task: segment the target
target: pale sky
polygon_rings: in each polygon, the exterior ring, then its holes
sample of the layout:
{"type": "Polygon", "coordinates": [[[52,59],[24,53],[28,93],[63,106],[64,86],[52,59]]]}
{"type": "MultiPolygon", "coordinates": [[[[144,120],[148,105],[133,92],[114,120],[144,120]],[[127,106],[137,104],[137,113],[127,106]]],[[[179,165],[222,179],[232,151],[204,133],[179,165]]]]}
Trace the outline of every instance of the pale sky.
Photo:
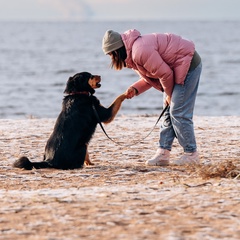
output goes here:
{"type": "Polygon", "coordinates": [[[240,20],[240,0],[0,0],[0,20],[24,20],[22,21],[31,20],[37,21],[62,20],[70,21],[87,20],[158,20],[225,20],[240,20]]]}

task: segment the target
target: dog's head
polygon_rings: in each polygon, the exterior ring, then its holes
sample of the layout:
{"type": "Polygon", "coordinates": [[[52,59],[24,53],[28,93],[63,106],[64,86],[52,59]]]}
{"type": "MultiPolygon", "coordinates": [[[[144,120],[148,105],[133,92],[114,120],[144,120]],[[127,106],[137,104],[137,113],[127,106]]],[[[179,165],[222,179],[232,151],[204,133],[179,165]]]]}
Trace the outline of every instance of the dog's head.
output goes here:
{"type": "Polygon", "coordinates": [[[94,94],[96,88],[100,88],[101,86],[100,81],[101,83],[101,77],[97,75],[92,75],[91,73],[85,72],[82,72],[78,73],[68,79],[64,93],[66,94],[70,94],[78,92],[89,92],[92,94],[94,94]]]}

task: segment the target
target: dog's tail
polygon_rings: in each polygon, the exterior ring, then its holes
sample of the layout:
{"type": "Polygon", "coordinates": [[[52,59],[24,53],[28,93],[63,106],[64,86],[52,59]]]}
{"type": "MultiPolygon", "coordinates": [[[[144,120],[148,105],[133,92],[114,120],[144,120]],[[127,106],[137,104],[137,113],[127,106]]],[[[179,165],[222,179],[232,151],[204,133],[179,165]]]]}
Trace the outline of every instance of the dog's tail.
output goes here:
{"type": "Polygon", "coordinates": [[[21,157],[13,163],[13,167],[20,168],[22,168],[26,170],[32,170],[33,168],[33,167],[37,169],[45,168],[49,168],[53,167],[46,161],[36,162],[31,162],[27,157],[23,156],[24,157],[21,157]]]}

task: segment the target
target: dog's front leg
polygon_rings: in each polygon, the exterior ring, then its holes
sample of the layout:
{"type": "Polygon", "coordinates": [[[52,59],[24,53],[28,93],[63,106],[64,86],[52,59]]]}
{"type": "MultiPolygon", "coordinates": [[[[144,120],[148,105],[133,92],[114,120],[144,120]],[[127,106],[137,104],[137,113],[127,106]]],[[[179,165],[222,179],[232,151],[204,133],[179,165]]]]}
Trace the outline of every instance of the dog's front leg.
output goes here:
{"type": "Polygon", "coordinates": [[[109,112],[110,110],[110,115],[108,119],[102,122],[106,123],[110,123],[114,119],[120,108],[122,103],[126,98],[125,92],[124,94],[119,95],[113,102],[108,109],[109,112]]]}

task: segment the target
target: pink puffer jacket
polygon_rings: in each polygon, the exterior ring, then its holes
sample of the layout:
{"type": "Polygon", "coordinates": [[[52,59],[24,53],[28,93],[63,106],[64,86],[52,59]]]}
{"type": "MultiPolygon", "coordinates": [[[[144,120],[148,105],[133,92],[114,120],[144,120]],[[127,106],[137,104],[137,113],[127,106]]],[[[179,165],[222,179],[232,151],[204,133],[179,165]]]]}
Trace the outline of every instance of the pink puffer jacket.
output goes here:
{"type": "Polygon", "coordinates": [[[187,74],[195,49],[194,43],[179,36],[172,34],[165,33],[165,34],[154,33],[141,36],[140,32],[134,29],[127,31],[121,35],[123,41],[127,51],[127,59],[125,60],[127,67],[135,70],[141,77],[139,81],[135,82],[132,86],[138,90],[138,95],[152,87],[164,92],[170,97],[172,94],[174,83],[183,84],[187,74]]]}

